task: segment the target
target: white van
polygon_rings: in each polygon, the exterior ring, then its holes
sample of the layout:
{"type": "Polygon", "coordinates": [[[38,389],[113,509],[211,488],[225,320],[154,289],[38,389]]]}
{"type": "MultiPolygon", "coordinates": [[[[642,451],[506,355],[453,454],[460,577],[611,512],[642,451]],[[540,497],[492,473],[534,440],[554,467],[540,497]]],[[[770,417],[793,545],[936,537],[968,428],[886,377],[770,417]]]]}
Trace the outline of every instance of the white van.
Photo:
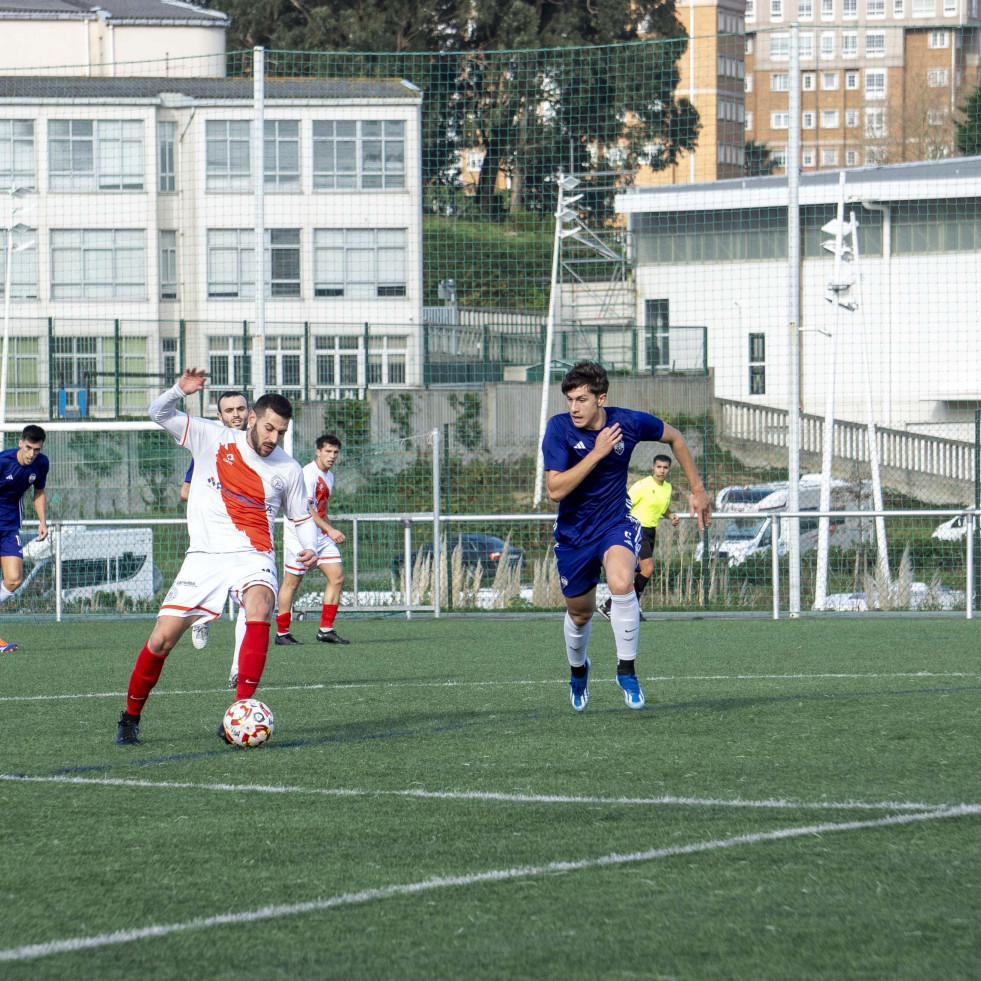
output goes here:
{"type": "Polygon", "coordinates": [[[964,538],[966,534],[968,525],[968,515],[957,515],[941,524],[932,532],[932,538],[943,541],[957,541],[964,538]]]}
{"type": "MultiPolygon", "coordinates": [[[[63,529],[61,543],[61,565],[62,599],[65,604],[93,598],[99,593],[120,593],[135,600],[150,600],[162,585],[162,574],[153,565],[153,528],[122,528],[69,526],[63,529]]],[[[53,589],[55,580],[53,544],[50,537],[43,542],[33,541],[26,543],[23,550],[25,561],[35,561],[20,589],[25,591],[31,583],[43,593],[53,589]]]]}
{"type": "MultiPolygon", "coordinates": [[[[741,565],[751,555],[768,550],[771,546],[771,518],[766,514],[786,510],[789,492],[788,481],[762,486],[767,492],[751,503],[737,508],[746,512],[743,516],[728,519],[719,534],[715,534],[717,526],[710,525],[710,555],[727,561],[729,566],[741,565]]],[[[874,541],[874,522],[872,518],[844,518],[837,520],[832,517],[829,524],[829,547],[848,548],[874,541]]],[[[872,506],[871,484],[867,481],[851,482],[833,478],[831,485],[831,510],[869,510],[872,506]]],[[[799,510],[819,510],[821,474],[809,474],[801,477],[799,483],[799,510]]],[[[819,518],[800,518],[800,547],[802,552],[816,549],[818,540],[819,518]]],[[[789,546],[790,524],[788,520],[780,523],[779,555],[786,554],[789,546]]],[[[700,541],[695,550],[695,561],[702,561],[705,541],[700,541]]]]}

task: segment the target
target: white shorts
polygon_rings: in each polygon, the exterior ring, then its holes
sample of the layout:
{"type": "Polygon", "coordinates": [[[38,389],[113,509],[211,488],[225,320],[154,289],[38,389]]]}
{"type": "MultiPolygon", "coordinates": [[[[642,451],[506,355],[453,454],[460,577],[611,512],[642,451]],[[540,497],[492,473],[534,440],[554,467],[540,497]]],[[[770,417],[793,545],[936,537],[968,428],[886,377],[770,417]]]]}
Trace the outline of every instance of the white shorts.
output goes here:
{"type": "Polygon", "coordinates": [[[208,622],[220,617],[229,592],[237,603],[244,604],[244,593],[252,585],[266,585],[276,596],[278,592],[278,581],[274,556],[256,552],[240,552],[221,554],[189,552],[157,615],[201,618],[201,622],[208,622]]]}
{"type": "MultiPolygon", "coordinates": [[[[291,535],[287,529],[284,533],[284,572],[301,577],[308,571],[297,558],[298,553],[303,549],[294,531],[291,535]]],[[[317,566],[329,563],[341,563],[341,557],[337,544],[326,534],[318,534],[316,548],[318,558],[317,566]]]]}

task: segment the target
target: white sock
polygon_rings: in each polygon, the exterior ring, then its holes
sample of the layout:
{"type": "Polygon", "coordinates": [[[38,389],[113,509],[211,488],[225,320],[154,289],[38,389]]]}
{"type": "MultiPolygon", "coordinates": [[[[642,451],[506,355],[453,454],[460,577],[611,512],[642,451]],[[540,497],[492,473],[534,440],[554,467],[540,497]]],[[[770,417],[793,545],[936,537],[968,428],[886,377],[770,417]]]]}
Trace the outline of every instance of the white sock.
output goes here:
{"type": "Polygon", "coordinates": [[[238,672],[240,650],[245,636],[246,628],[246,618],[244,608],[240,606],[235,625],[235,642],[232,666],[230,676],[237,676],[238,672]]]}
{"type": "Polygon", "coordinates": [[[13,591],[7,589],[6,586],[0,583],[0,604],[1,604],[14,595],[13,591]]]}
{"type": "Polygon", "coordinates": [[[586,654],[591,628],[591,620],[581,627],[575,625],[567,611],[564,622],[564,631],[568,660],[571,667],[580,667],[585,664],[586,654]]]}
{"type": "Polygon", "coordinates": [[[620,595],[612,595],[612,605],[610,613],[610,619],[615,639],[618,660],[636,660],[639,631],[639,604],[635,593],[631,590],[628,594],[620,595]]]}

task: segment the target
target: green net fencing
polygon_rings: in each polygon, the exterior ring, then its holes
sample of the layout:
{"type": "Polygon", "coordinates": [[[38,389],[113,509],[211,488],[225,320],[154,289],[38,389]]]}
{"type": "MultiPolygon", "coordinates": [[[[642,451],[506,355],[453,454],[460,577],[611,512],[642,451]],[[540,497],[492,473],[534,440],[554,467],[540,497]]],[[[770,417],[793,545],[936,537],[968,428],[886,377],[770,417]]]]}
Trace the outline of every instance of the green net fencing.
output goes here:
{"type": "MultiPolygon", "coordinates": [[[[611,374],[611,403],[654,411],[683,432],[720,513],[705,538],[688,522],[659,530],[655,576],[642,601],[648,610],[769,610],[774,589],[771,539],[776,536],[781,605],[796,603],[786,520],[777,536],[768,510],[786,508],[791,438],[796,434],[802,512],[820,508],[820,470],[829,469],[832,510],[924,511],[887,517],[883,543],[871,517],[830,521],[826,581],[818,587],[818,518],[800,519],[800,607],[965,608],[967,517],[929,512],[977,506],[980,384],[974,301],[981,236],[981,166],[977,152],[978,14],[912,0],[800,0],[795,13],[774,0],[741,16],[717,9],[683,38],[546,50],[386,53],[254,51],[124,64],[102,75],[57,65],[0,74],[0,187],[11,188],[2,201],[8,426],[49,422],[49,513],[64,522],[149,521],[154,533],[152,565],[169,581],[186,546],[177,492],[189,457],[160,433],[115,431],[111,423],[145,417],[146,404],[189,364],[205,366],[210,383],[187,409],[212,417],[221,391],[281,391],[297,406],[292,451],[305,464],[318,434],[335,431],[344,442],[331,509],[359,533],[347,548],[359,585],[377,606],[405,604],[405,545],[424,562],[433,524],[404,517],[441,511],[448,543],[441,601],[455,608],[558,606],[549,552],[551,506],[535,487],[543,382],[549,376],[548,414],[564,411],[558,380],[578,358],[601,361],[611,374]],[[499,558],[466,585],[464,544],[452,569],[455,535],[490,534],[523,553],[518,582],[492,584],[499,558]],[[787,175],[788,153],[797,154],[796,189],[787,175]]],[[[104,599],[142,546],[111,531],[104,554],[77,560],[106,565],[105,591],[84,577],[86,608],[116,610],[104,599]]],[[[653,443],[634,454],[632,480],[650,474],[653,443]]],[[[674,509],[685,511],[686,479],[673,468],[674,509]]],[[[140,587],[139,608],[152,609],[160,592],[140,587]]],[[[411,602],[433,602],[418,581],[411,602]]],[[[31,606],[50,609],[47,585],[31,606]]]]}

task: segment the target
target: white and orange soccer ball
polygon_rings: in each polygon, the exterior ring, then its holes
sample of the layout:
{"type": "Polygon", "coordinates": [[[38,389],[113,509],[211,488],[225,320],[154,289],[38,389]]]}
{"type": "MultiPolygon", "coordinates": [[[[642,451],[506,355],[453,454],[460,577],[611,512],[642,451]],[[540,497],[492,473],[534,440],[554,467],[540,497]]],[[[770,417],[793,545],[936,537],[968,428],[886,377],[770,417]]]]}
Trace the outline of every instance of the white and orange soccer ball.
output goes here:
{"type": "Polygon", "coordinates": [[[259,747],[270,738],[274,731],[274,721],[272,711],[261,701],[254,698],[236,700],[226,712],[223,721],[223,730],[225,738],[230,744],[241,747],[259,747]]]}

